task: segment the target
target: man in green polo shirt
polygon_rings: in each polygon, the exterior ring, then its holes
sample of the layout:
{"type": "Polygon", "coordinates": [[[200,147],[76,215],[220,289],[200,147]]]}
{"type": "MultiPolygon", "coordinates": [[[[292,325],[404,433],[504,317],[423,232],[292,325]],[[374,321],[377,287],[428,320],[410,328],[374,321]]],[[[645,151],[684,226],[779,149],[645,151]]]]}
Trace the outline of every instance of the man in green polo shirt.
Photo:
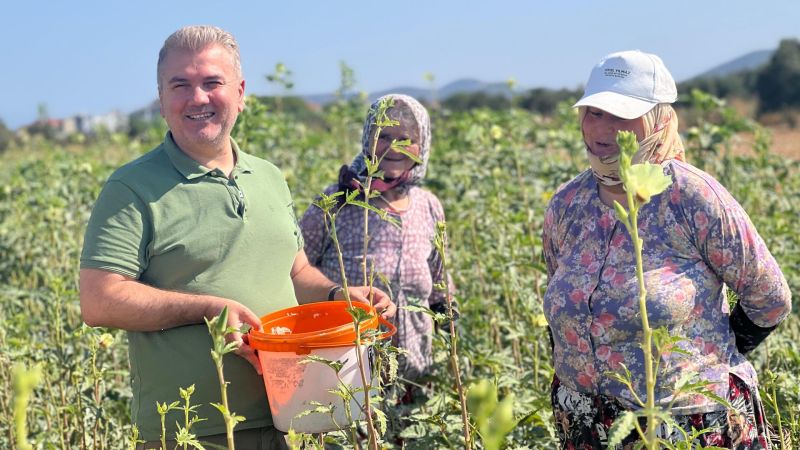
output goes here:
{"type": "MultiPolygon", "coordinates": [[[[203,320],[217,315],[227,306],[229,327],[260,326],[259,316],[281,308],[341,295],[337,286],[308,263],[294,215],[290,192],[280,171],[268,162],[242,152],[229,134],[244,105],[244,89],[237,43],[229,33],[211,26],[189,26],[176,31],[166,40],[159,54],[157,77],[161,112],[171,130],[159,147],[114,172],[100,194],[87,227],[81,260],[80,283],[81,312],[87,325],[127,329],[133,394],[132,417],[146,443],[139,448],[158,448],[161,430],[155,403],[177,401],[179,387],[197,386],[191,402],[202,405],[197,414],[208,420],[195,424],[193,430],[205,442],[225,444],[223,417],[209,403],[221,401],[216,371],[210,356],[211,340],[203,320]]],[[[238,350],[224,359],[230,409],[247,419],[236,427],[236,449],[286,449],[281,433],[273,429],[257,356],[237,332],[228,338],[238,344],[238,350]]],[[[383,292],[374,291],[375,308],[391,317],[397,308],[383,292]]],[[[370,289],[356,286],[349,294],[357,300],[366,301],[370,289]]],[[[167,418],[167,424],[183,421],[176,416],[167,418]]]]}

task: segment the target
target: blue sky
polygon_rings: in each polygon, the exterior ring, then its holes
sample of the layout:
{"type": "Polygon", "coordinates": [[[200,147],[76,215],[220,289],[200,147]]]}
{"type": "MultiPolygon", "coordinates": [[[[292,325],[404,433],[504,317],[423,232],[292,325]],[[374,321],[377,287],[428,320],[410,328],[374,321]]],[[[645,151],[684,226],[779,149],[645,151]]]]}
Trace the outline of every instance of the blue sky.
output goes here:
{"type": "Polygon", "coordinates": [[[0,46],[4,62],[0,75],[4,96],[0,106],[0,118],[12,129],[36,119],[38,104],[46,104],[51,117],[63,117],[79,113],[99,114],[116,109],[128,112],[143,106],[156,98],[155,67],[157,53],[166,36],[184,24],[211,23],[231,31],[239,40],[248,93],[275,93],[263,77],[280,61],[294,72],[295,92],[302,94],[332,92],[339,84],[339,60],[354,68],[359,90],[374,91],[402,85],[425,86],[424,73],[433,73],[439,86],[463,77],[500,82],[514,77],[520,87],[576,87],[584,81],[594,63],[608,52],[635,48],[659,54],[679,81],[754,50],[776,48],[781,38],[800,38],[800,3],[796,0],[729,1],[681,0],[654,2],[553,0],[546,2],[515,0],[475,1],[471,0],[335,1],[208,1],[204,0],[64,1],[4,1],[0,18],[0,46]]]}

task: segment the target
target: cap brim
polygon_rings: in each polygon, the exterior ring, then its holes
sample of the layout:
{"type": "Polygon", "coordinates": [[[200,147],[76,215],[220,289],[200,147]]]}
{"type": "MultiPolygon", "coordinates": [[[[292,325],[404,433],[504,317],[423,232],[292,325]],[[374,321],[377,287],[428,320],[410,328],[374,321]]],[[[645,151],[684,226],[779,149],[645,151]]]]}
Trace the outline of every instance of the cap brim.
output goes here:
{"type": "Polygon", "coordinates": [[[632,119],[641,117],[658,104],[650,102],[609,91],[601,92],[585,96],[578,101],[573,107],[587,106],[597,108],[624,119],[632,119]]]}

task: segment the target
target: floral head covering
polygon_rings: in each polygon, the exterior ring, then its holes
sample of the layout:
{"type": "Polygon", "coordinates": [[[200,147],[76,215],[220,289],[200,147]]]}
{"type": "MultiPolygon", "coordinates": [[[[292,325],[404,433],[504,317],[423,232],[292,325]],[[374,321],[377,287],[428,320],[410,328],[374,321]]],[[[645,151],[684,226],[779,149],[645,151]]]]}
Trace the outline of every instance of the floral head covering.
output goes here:
{"type": "MultiPolygon", "coordinates": [[[[662,103],[655,106],[641,117],[644,123],[645,137],[639,143],[640,147],[632,158],[632,165],[646,162],[657,164],[673,159],[684,160],[685,156],[683,143],[678,131],[678,118],[672,106],[667,103],[662,103]]],[[[618,185],[622,183],[619,176],[619,153],[603,157],[599,157],[591,153],[587,147],[587,155],[594,175],[599,183],[609,186],[618,185]]],[[[578,108],[582,123],[587,113],[587,107],[583,106],[578,108]]]]}
{"type": "MultiPolygon", "coordinates": [[[[388,94],[377,99],[370,107],[366,118],[362,135],[362,150],[355,157],[347,169],[351,178],[357,179],[362,183],[366,182],[367,174],[367,168],[366,161],[370,156],[372,139],[374,132],[378,106],[382,100],[390,98],[394,100],[394,104],[387,112],[390,118],[402,121],[413,120],[415,124],[402,123],[407,126],[414,125],[409,129],[417,129],[417,139],[411,141],[419,146],[419,158],[422,162],[415,165],[393,183],[382,183],[378,180],[373,180],[376,189],[380,190],[380,185],[384,184],[387,189],[397,186],[408,186],[420,184],[425,175],[430,154],[431,133],[430,126],[430,119],[427,111],[424,106],[415,99],[409,96],[401,94],[388,94]]],[[[343,183],[344,169],[340,174],[340,184],[351,185],[354,183],[348,182],[343,183]]]]}

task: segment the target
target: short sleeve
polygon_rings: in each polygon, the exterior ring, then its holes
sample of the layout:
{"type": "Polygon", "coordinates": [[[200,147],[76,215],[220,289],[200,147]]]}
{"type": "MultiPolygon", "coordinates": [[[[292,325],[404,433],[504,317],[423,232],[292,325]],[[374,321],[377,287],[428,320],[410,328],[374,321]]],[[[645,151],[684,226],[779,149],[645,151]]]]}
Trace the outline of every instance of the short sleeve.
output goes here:
{"type": "Polygon", "coordinates": [[[305,244],[304,237],[301,230],[299,222],[298,223],[296,212],[294,206],[295,206],[293,201],[289,203],[289,212],[295,225],[295,233],[297,245],[297,250],[298,252],[304,248],[305,244]]]}
{"type": "Polygon", "coordinates": [[[137,279],[147,267],[148,256],[148,248],[152,239],[152,228],[149,224],[149,215],[147,207],[140,197],[123,182],[116,180],[109,180],[102,190],[93,208],[85,234],[80,263],[81,268],[92,268],[110,271],[137,279]]]}
{"type": "MultiPolygon", "coordinates": [[[[428,259],[428,263],[430,268],[432,281],[434,285],[431,295],[428,302],[431,307],[438,304],[446,304],[446,299],[447,293],[443,290],[436,288],[436,285],[440,285],[444,280],[445,271],[443,261],[438,251],[434,246],[431,254],[428,259]]],[[[430,195],[430,209],[433,221],[434,228],[433,229],[432,238],[435,238],[436,230],[436,224],[439,222],[445,222],[445,216],[443,208],[439,200],[434,195],[430,195]]],[[[447,283],[451,296],[454,294],[455,290],[452,278],[448,272],[447,277],[447,283]]],[[[444,252],[448,252],[447,247],[444,252]]]]}
{"type": "Polygon", "coordinates": [[[321,265],[326,246],[328,234],[325,225],[325,216],[323,211],[319,207],[312,203],[305,212],[299,221],[299,225],[304,243],[305,252],[311,264],[317,268],[321,265]]]}

